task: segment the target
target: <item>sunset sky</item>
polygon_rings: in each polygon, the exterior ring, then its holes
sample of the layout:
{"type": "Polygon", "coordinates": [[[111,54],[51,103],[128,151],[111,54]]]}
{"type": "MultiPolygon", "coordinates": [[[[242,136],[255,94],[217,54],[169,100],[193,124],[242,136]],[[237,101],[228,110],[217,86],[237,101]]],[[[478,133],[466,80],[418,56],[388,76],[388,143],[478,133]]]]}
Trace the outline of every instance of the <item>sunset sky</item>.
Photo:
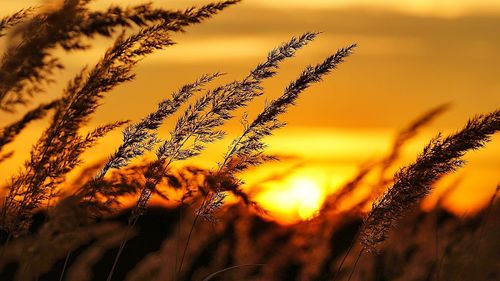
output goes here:
{"type": "MultiPolygon", "coordinates": [[[[426,111],[440,104],[450,102],[452,106],[407,146],[401,164],[410,163],[432,136],[439,132],[450,133],[461,128],[471,115],[491,112],[500,106],[500,1],[488,0],[414,0],[408,1],[386,0],[377,1],[369,0],[246,0],[200,25],[190,27],[185,34],[173,35],[178,44],[147,58],[139,64],[136,80],[118,88],[108,95],[90,126],[121,119],[138,119],[155,109],[156,103],[179,87],[203,74],[217,71],[228,73],[220,82],[241,78],[258,63],[264,60],[267,52],[292,36],[308,31],[321,31],[319,38],[282,65],[279,75],[265,83],[266,95],[255,101],[248,109],[250,117],[258,113],[266,100],[278,96],[286,86],[307,64],[316,64],[339,48],[352,43],[358,44],[355,54],[322,82],[310,88],[283,118],[289,125],[268,139],[269,152],[291,157],[272,167],[264,167],[247,176],[250,184],[277,169],[285,169],[298,163],[304,164],[283,181],[267,185],[255,195],[266,207],[273,209],[276,204],[289,204],[294,211],[275,210],[276,216],[285,216],[287,220],[308,216],[310,209],[344,182],[354,175],[361,164],[379,158],[389,151],[393,134],[426,111]],[[280,191],[289,195],[287,202],[279,203],[274,198],[282,198],[280,191]],[[298,202],[306,193],[312,202],[298,202]]],[[[496,136],[482,151],[468,153],[468,166],[439,184],[444,187],[458,176],[462,179],[459,187],[445,203],[449,208],[460,213],[472,212],[489,198],[500,179],[500,137],[496,136]]],[[[92,66],[112,41],[99,38],[91,50],[62,56],[67,69],[57,75],[58,84],[50,87],[48,93],[39,100],[47,100],[60,94],[66,83],[84,65],[92,66]]],[[[0,164],[0,177],[5,178],[17,170],[17,165],[28,156],[30,145],[47,124],[45,120],[33,124],[8,148],[16,150],[15,158],[0,164]]],[[[189,162],[206,167],[214,167],[229,142],[229,138],[223,142],[209,146],[206,154],[189,162]]],[[[85,156],[90,161],[100,160],[120,143],[120,132],[115,132],[85,156]]],[[[0,16],[40,2],[29,0],[0,0],[0,16]]],[[[182,8],[209,1],[162,1],[152,1],[160,6],[182,8]]],[[[101,9],[112,3],[142,3],[142,1],[126,1],[96,0],[94,6],[101,9]]],[[[227,125],[228,134],[235,135],[241,128],[237,119],[227,125]]],[[[170,119],[160,133],[166,138],[175,119],[170,119]]],[[[5,125],[19,117],[2,115],[0,125],[5,125]]]]}

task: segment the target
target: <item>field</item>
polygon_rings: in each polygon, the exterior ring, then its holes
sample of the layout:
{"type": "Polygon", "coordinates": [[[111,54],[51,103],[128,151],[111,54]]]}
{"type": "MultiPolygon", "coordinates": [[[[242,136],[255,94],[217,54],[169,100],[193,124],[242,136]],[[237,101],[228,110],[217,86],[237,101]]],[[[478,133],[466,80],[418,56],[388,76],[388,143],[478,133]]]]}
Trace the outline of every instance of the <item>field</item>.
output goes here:
{"type": "Polygon", "coordinates": [[[444,12],[432,16],[424,9],[411,16],[379,10],[308,9],[292,1],[289,8],[231,0],[218,2],[194,1],[192,8],[170,9],[156,3],[108,6],[87,0],[64,0],[38,5],[32,1],[8,14],[0,14],[0,33],[3,55],[0,64],[0,176],[2,180],[0,226],[0,280],[335,280],[498,280],[500,276],[500,243],[498,163],[500,119],[498,78],[492,65],[499,57],[489,51],[498,41],[491,32],[474,30],[482,24],[500,22],[495,14],[452,15],[444,12]],[[353,34],[333,37],[330,23],[315,25],[314,13],[321,22],[329,22],[329,11],[341,18],[330,21],[359,31],[361,44],[353,34]],[[393,23],[422,28],[431,24],[452,31],[446,35],[414,29],[411,37],[403,34],[393,23]],[[377,37],[367,31],[373,23],[381,24],[393,38],[377,37]],[[459,37],[464,48],[448,52],[447,44],[459,37]],[[274,47],[256,57],[249,52],[259,52],[271,40],[274,47]],[[439,95],[452,82],[457,93],[439,95]],[[286,34],[285,40],[274,40],[273,32],[286,34]],[[441,121],[445,116],[455,114],[455,120],[441,121]],[[289,26],[302,32],[288,33],[289,26]],[[256,35],[266,33],[266,42],[256,35]],[[210,27],[210,21],[223,18],[210,27]],[[310,27],[328,29],[307,31],[310,27]],[[379,127],[385,123],[390,132],[379,127]]]}

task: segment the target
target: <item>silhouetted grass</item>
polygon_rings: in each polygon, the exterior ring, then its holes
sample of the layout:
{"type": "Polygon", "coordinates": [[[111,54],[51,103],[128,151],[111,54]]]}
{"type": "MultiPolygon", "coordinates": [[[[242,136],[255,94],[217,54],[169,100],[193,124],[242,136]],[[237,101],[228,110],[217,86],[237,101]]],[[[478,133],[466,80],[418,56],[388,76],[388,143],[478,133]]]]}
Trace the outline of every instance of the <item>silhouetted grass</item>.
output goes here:
{"type": "Polygon", "coordinates": [[[29,8],[0,19],[0,35],[11,39],[0,62],[0,108],[2,114],[10,114],[39,99],[47,83],[54,82],[54,70],[64,67],[54,52],[57,47],[67,51],[84,51],[91,47],[93,38],[98,35],[116,39],[95,66],[82,68],[55,100],[35,105],[18,120],[0,130],[0,164],[16,151],[2,152],[31,122],[50,116],[48,126],[38,140],[34,141],[29,157],[7,183],[1,206],[0,227],[3,245],[0,251],[0,279],[7,280],[110,280],[206,280],[215,277],[225,280],[327,280],[363,276],[363,280],[426,280],[458,277],[454,267],[468,263],[467,253],[470,247],[477,246],[473,257],[480,257],[482,262],[474,263],[479,280],[485,280],[498,273],[498,239],[492,238],[499,225],[486,219],[496,213],[495,195],[485,213],[467,218],[457,218],[440,207],[442,198],[429,214],[414,208],[431,192],[436,181],[464,165],[463,155],[470,150],[480,149],[500,128],[500,110],[470,119],[463,130],[444,138],[439,135],[428,144],[414,162],[391,176],[387,172],[400,157],[402,147],[426,125],[448,108],[447,104],[433,108],[399,132],[388,155],[363,167],[357,175],[337,192],[329,196],[316,217],[287,227],[263,219],[265,212],[245,189],[241,173],[277,157],[266,154],[265,138],[286,124],[280,118],[310,86],[321,81],[351,55],[356,45],[341,48],[316,65],[306,67],[283,91],[282,95],[266,104],[261,112],[251,122],[245,113],[242,118],[243,131],[233,140],[215,170],[206,170],[191,166],[175,167],[173,163],[203,154],[207,145],[225,138],[225,123],[264,93],[263,82],[277,75],[280,64],[316,38],[318,33],[307,32],[291,39],[273,50],[242,79],[211,87],[222,74],[207,74],[182,87],[158,103],[158,107],[137,122],[117,121],[102,125],[85,134],[80,133],[96,112],[108,92],[134,79],[136,66],[143,58],[174,44],[173,35],[192,25],[200,23],[240,1],[232,0],[176,11],[157,8],[151,3],[126,7],[114,5],[102,11],[91,11],[88,0],[66,0],[53,9],[29,8]],[[122,143],[104,160],[89,166],[81,156],[109,132],[127,124],[122,143]],[[349,210],[339,210],[338,205],[362,188],[364,179],[375,170],[381,174],[370,195],[349,210]],[[177,119],[167,138],[160,137],[158,131],[166,119],[176,114],[177,119]],[[151,196],[158,196],[176,207],[162,209],[149,209],[151,196]],[[82,164],[88,165],[75,182],[69,184],[64,178],[82,164]],[[371,211],[363,218],[360,210],[387,186],[391,186],[373,204],[371,211]],[[242,202],[229,206],[224,204],[229,193],[242,202]],[[128,197],[135,201],[125,213],[122,204],[128,197]],[[360,261],[363,252],[379,252],[381,256],[365,256],[360,261]],[[203,218],[210,223],[197,224],[198,218],[203,218]],[[154,152],[154,157],[144,157],[149,152],[154,152]]]}

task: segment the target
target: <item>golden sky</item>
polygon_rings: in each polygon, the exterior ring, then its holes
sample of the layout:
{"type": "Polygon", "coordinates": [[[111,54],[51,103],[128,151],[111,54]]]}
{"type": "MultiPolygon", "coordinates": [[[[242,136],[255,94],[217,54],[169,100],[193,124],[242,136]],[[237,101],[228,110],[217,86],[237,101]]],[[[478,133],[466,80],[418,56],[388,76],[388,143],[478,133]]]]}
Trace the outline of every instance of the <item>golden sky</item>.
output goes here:
{"type": "MultiPolygon", "coordinates": [[[[265,84],[267,99],[278,96],[289,81],[298,75],[305,65],[317,63],[337,49],[351,43],[359,43],[356,53],[321,83],[310,88],[283,118],[290,124],[269,140],[270,152],[295,155],[305,159],[308,164],[294,176],[304,187],[312,184],[306,180],[316,178],[316,185],[329,186],[325,193],[330,193],[344,181],[354,174],[361,163],[379,157],[389,150],[392,135],[426,110],[442,103],[451,102],[452,108],[441,116],[407,147],[401,164],[412,161],[428,140],[439,131],[450,133],[460,128],[470,116],[499,108],[500,102],[500,1],[486,0],[399,1],[341,0],[336,1],[324,0],[247,0],[200,25],[189,28],[186,34],[174,35],[178,44],[144,60],[139,66],[137,80],[118,88],[108,95],[92,122],[92,126],[119,119],[138,119],[154,109],[156,103],[175,89],[205,73],[218,71],[229,73],[221,82],[240,78],[266,57],[267,51],[293,36],[308,31],[322,31],[320,37],[298,53],[296,57],[284,63],[279,75],[265,84]]],[[[474,210],[479,202],[486,202],[500,179],[500,137],[495,137],[485,150],[470,153],[468,166],[459,172],[463,179],[460,188],[450,196],[449,207],[466,212],[474,210]]],[[[83,65],[92,65],[110,44],[110,40],[98,39],[90,52],[63,55],[68,69],[58,74],[59,85],[52,86],[44,98],[59,95],[65,84],[83,65]]],[[[223,152],[227,141],[209,147],[207,156],[192,160],[198,164],[213,166],[223,152]]],[[[109,152],[120,142],[118,131],[85,157],[96,159],[109,152]]],[[[0,0],[0,15],[40,2],[27,0],[0,0]]],[[[1,165],[0,175],[10,174],[29,151],[29,146],[23,145],[14,159],[1,165]]],[[[19,143],[28,144],[43,128],[45,122],[38,122],[19,137],[19,143]]],[[[154,1],[160,6],[181,8],[208,1],[162,1],[154,1]]],[[[111,3],[139,3],[143,1],[123,1],[95,0],[96,8],[105,7],[111,3]]],[[[265,102],[263,97],[249,107],[250,116],[255,115],[265,102]]],[[[228,132],[235,134],[240,129],[237,121],[228,124],[228,132]]],[[[16,116],[2,117],[0,126],[14,120],[16,116]]],[[[162,130],[162,136],[168,136],[168,130],[174,119],[162,130]]]]}

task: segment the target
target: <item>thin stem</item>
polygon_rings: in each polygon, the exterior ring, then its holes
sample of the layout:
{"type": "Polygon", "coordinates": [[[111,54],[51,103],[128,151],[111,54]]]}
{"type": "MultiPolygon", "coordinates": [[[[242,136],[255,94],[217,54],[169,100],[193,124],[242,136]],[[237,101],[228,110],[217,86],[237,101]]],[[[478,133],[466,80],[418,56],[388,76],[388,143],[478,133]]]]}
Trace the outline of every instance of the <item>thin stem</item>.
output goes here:
{"type": "Polygon", "coordinates": [[[248,126],[238,139],[232,146],[230,150],[227,152],[221,165],[219,166],[218,171],[219,173],[227,163],[227,162],[235,151],[237,147],[238,143],[239,144],[249,131],[250,126],[249,128],[248,126]]]}
{"type": "Polygon", "coordinates": [[[354,273],[358,263],[362,255],[363,251],[363,248],[359,253],[354,264],[349,276],[348,281],[350,281],[354,273]]]}
{"type": "Polygon", "coordinates": [[[61,272],[60,276],[59,281],[62,281],[64,277],[65,271],[67,267],[68,262],[70,257],[71,251],[68,251],[67,255],[66,256],[62,271],[61,272]]]}
{"type": "MultiPolygon", "coordinates": [[[[200,211],[199,211],[195,213],[197,214],[196,215],[191,226],[190,232],[189,232],[188,236],[183,252],[180,262],[178,271],[176,271],[180,274],[188,247],[193,232],[197,221],[200,215],[200,211]]],[[[200,209],[204,206],[206,199],[207,198],[204,198],[201,205],[200,209]]]]}
{"type": "Polygon", "coordinates": [[[115,257],[114,261],[107,278],[106,281],[111,281],[117,264],[120,257],[123,251],[128,240],[128,238],[130,231],[135,225],[137,221],[138,220],[129,220],[126,230],[124,234],[124,238],[121,243],[117,253],[115,257]]]}
{"type": "Polygon", "coordinates": [[[335,275],[334,276],[333,281],[337,280],[337,276],[338,277],[340,273],[344,263],[347,257],[352,249],[354,242],[357,239],[353,239],[350,244],[348,249],[345,254],[339,266],[335,275]]]}
{"type": "MultiPolygon", "coordinates": [[[[132,213],[129,218],[126,230],[123,241],[121,242],[120,246],[116,255],[111,269],[108,276],[107,281],[111,281],[112,280],[112,276],[116,267],[118,261],[127,243],[128,237],[130,231],[136,224],[140,216],[139,214],[134,214],[134,210],[138,209],[140,207],[138,207],[140,203],[140,198],[136,205],[132,211],[132,213]]],[[[145,192],[148,188],[148,183],[146,183],[146,185],[142,190],[140,196],[142,196],[144,191],[145,192]]],[[[156,182],[152,185],[156,187],[157,183],[156,182]]],[[[149,198],[150,194],[148,197],[149,198]]]]}
{"type": "Polygon", "coordinates": [[[241,265],[238,265],[222,269],[211,274],[201,281],[208,281],[210,280],[217,275],[224,272],[239,268],[243,267],[258,266],[263,266],[266,264],[245,264],[241,265]]]}

